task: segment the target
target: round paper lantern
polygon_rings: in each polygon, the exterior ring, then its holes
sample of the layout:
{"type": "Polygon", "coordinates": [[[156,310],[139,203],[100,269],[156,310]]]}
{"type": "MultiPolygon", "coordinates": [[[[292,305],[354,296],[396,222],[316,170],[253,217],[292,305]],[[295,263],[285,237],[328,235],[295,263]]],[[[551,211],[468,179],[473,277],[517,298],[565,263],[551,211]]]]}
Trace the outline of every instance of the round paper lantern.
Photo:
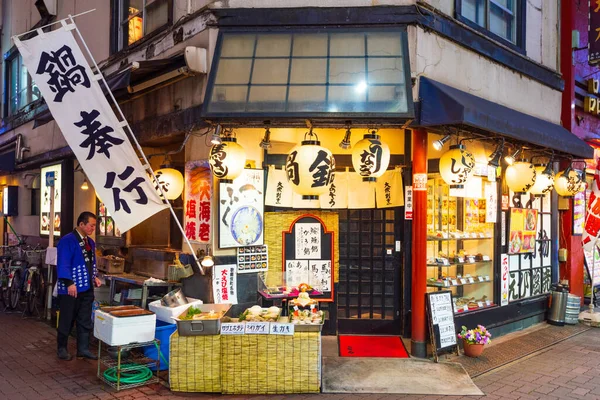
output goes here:
{"type": "Polygon", "coordinates": [[[223,137],[221,144],[212,145],[209,156],[209,162],[212,172],[215,177],[219,178],[221,182],[230,183],[242,173],[246,160],[246,155],[244,150],[237,142],[236,137],[223,137]]]}
{"type": "Polygon", "coordinates": [[[173,200],[179,197],[183,191],[184,185],[184,179],[181,173],[175,169],[166,167],[155,171],[155,175],[157,179],[158,183],[162,188],[165,195],[168,200],[173,200]]]}
{"type": "Polygon", "coordinates": [[[554,187],[558,195],[565,197],[573,196],[574,195],[585,190],[586,185],[584,180],[582,178],[582,172],[580,171],[569,168],[565,170],[560,172],[556,175],[554,183],[554,187]]]}
{"type": "Polygon", "coordinates": [[[327,192],[329,186],[334,180],[335,161],[331,151],[321,146],[319,140],[304,140],[289,153],[285,164],[287,178],[293,189],[296,193],[301,194],[304,200],[316,200],[320,194],[327,192]]]}
{"type": "Polygon", "coordinates": [[[460,144],[450,146],[450,150],[442,155],[439,163],[440,173],[444,181],[453,189],[460,189],[464,188],[464,184],[470,176],[475,165],[475,160],[473,155],[467,151],[464,145],[460,144]]]}
{"type": "Polygon", "coordinates": [[[536,165],[535,168],[536,173],[536,177],[534,185],[530,188],[530,193],[538,196],[542,196],[550,192],[554,185],[554,172],[550,170],[551,174],[549,175],[544,173],[546,166],[542,165],[536,165]]]}
{"type": "Polygon", "coordinates": [[[534,165],[528,162],[519,161],[507,167],[505,175],[506,182],[511,191],[518,193],[526,193],[532,188],[536,180],[536,171],[534,165]]]}
{"type": "Polygon", "coordinates": [[[363,181],[375,182],[379,177],[385,173],[388,167],[390,159],[390,153],[389,146],[380,140],[380,136],[374,133],[364,135],[363,139],[358,142],[354,147],[352,153],[352,160],[353,168],[363,177],[363,181]]]}

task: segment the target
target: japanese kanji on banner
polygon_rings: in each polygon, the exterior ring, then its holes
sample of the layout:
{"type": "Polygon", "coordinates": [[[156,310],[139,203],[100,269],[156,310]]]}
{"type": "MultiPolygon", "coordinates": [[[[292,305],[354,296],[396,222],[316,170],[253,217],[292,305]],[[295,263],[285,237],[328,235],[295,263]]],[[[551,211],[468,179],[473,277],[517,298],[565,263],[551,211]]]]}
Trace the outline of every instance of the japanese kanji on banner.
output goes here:
{"type": "Polygon", "coordinates": [[[268,171],[267,187],[265,195],[265,205],[277,207],[292,207],[293,191],[287,180],[285,169],[276,169],[275,166],[271,165],[268,171]]]}
{"type": "Polygon", "coordinates": [[[377,179],[375,191],[376,193],[377,208],[400,207],[404,205],[404,191],[401,172],[401,169],[398,167],[393,170],[386,171],[382,176],[377,179]]]}
{"type": "Polygon", "coordinates": [[[588,203],[582,240],[583,247],[585,251],[592,253],[594,250],[600,229],[600,160],[597,164],[592,184],[590,197],[588,203]]]}
{"type": "Polygon", "coordinates": [[[186,237],[191,241],[199,243],[209,243],[211,236],[211,222],[212,176],[208,160],[201,160],[199,161],[188,161],[185,165],[185,205],[184,224],[186,237]]]}
{"type": "Polygon", "coordinates": [[[356,173],[348,173],[348,208],[353,209],[371,209],[375,208],[375,185],[371,182],[364,182],[363,177],[356,173]]]}
{"type": "Polygon", "coordinates": [[[229,265],[215,265],[214,267],[212,284],[213,286],[213,296],[215,304],[237,304],[237,287],[236,264],[231,264],[229,265]]]}
{"type": "Polygon", "coordinates": [[[147,175],[123,128],[126,123],[117,119],[98,82],[101,77],[93,73],[79,47],[71,31],[75,28],[75,24],[65,24],[55,31],[42,33],[28,40],[21,41],[16,37],[12,37],[22,56],[24,63],[44,98],[56,122],[99,197],[123,232],[128,230],[156,213],[168,207],[161,199],[147,175]]]}
{"type": "Polygon", "coordinates": [[[337,172],[336,170],[334,181],[329,186],[327,192],[319,197],[320,204],[320,208],[325,209],[348,209],[348,176],[351,172],[337,172]]]}

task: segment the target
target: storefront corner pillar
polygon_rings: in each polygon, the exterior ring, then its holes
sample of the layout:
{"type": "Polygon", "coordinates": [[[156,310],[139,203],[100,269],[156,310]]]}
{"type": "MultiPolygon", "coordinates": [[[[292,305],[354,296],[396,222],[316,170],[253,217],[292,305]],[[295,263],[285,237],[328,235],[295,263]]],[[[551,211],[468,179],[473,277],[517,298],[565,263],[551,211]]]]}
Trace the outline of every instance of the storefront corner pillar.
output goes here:
{"type": "Polygon", "coordinates": [[[416,357],[426,358],[427,352],[426,334],[427,329],[425,305],[426,297],[426,283],[427,275],[426,268],[427,246],[426,242],[427,236],[427,193],[426,188],[428,135],[425,129],[415,129],[413,133],[413,211],[412,238],[412,287],[411,302],[412,306],[411,319],[412,330],[411,341],[411,354],[416,357]],[[423,184],[423,174],[425,179],[423,184]]]}

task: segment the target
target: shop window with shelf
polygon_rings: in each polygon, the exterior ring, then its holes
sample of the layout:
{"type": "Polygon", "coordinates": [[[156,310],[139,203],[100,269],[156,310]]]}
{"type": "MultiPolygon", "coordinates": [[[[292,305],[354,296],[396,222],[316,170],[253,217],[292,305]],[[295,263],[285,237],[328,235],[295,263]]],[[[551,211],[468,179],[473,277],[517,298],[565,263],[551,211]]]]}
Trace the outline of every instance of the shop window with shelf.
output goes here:
{"type": "MultiPolygon", "coordinates": [[[[467,191],[472,197],[454,197],[449,186],[436,174],[431,174],[427,186],[427,280],[428,292],[440,290],[451,290],[455,313],[463,313],[494,306],[494,259],[494,223],[487,222],[487,204],[483,196],[482,185],[479,185],[479,194],[472,190],[467,191]]],[[[485,185],[492,185],[490,189],[496,191],[497,182],[485,182],[485,185]]],[[[474,177],[473,179],[485,179],[480,177],[474,177]]]]}
{"type": "Polygon", "coordinates": [[[116,224],[114,220],[106,208],[105,204],[99,201],[97,208],[97,224],[96,233],[98,237],[113,238],[121,238],[121,233],[119,228],[116,224]]]}
{"type": "MultiPolygon", "coordinates": [[[[520,300],[549,292],[552,280],[551,275],[552,270],[551,261],[552,248],[551,231],[552,218],[550,196],[547,195],[543,197],[537,197],[530,202],[526,207],[530,205],[532,210],[537,210],[536,239],[533,252],[524,254],[509,254],[509,286],[508,298],[509,302],[520,300]]],[[[509,248],[510,247],[511,236],[509,231],[507,234],[509,248]]],[[[507,229],[510,229],[510,221],[507,221],[507,229]]],[[[514,195],[511,191],[511,199],[514,195]]]]}

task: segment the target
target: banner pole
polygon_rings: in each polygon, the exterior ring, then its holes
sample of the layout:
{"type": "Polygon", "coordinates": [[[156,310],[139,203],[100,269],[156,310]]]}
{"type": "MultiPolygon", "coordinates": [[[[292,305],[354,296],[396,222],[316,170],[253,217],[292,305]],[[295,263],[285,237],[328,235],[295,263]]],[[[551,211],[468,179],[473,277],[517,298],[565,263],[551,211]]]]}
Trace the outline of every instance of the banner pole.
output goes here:
{"type": "MultiPolygon", "coordinates": [[[[129,132],[130,140],[134,143],[145,163],[144,167],[150,172],[155,183],[159,182],[151,166],[131,128],[112,92],[103,75],[100,70],[78,27],[73,20],[74,16],[69,15],[68,18],[73,25],[75,30],[91,60],[96,70],[95,73],[99,75],[102,82],[105,86],[114,106],[118,111],[118,115],[125,124],[129,132]]],[[[189,248],[193,258],[201,274],[204,276],[205,272],[197,257],[192,245],[187,237],[183,228],[170,202],[168,201],[161,185],[157,184],[159,190],[162,196],[163,200],[167,205],[183,237],[189,248]]]]}
{"type": "MultiPolygon", "coordinates": [[[[43,29],[47,27],[52,26],[56,24],[62,23],[62,21],[66,20],[66,18],[58,21],[55,21],[51,23],[37,28],[32,30],[28,31],[15,35],[11,36],[14,38],[15,37],[20,37],[27,34],[37,31],[39,29],[43,29]]],[[[70,19],[77,17],[96,11],[96,9],[94,8],[72,16],[72,18],[70,14],[69,17],[70,19]]]]}

